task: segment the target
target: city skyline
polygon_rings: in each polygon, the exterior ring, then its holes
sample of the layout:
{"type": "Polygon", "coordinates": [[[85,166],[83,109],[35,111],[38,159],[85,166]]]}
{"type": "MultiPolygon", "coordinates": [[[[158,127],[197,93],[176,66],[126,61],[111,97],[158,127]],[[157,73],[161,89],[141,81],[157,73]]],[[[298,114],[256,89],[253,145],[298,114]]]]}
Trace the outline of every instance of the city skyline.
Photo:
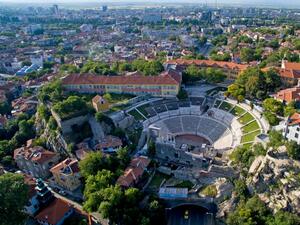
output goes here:
{"type": "Polygon", "coordinates": [[[42,0],[28,0],[24,1],[20,0],[0,0],[0,3],[11,4],[19,3],[26,4],[42,4],[46,5],[53,4],[66,4],[70,5],[74,4],[78,5],[78,4],[82,5],[84,4],[88,5],[95,4],[109,4],[107,5],[114,4],[144,4],[146,5],[153,4],[198,4],[196,3],[202,4],[217,5],[215,4],[222,5],[232,5],[232,4],[236,5],[247,6],[268,7],[273,7],[296,8],[300,8],[300,2],[297,0],[291,0],[287,2],[283,2],[280,0],[255,0],[251,1],[245,0],[233,0],[229,2],[226,0],[190,0],[186,1],[182,0],[177,0],[173,1],[167,0],[153,0],[146,2],[143,0],[113,0],[109,1],[105,0],[99,1],[91,0],[87,1],[77,0],[52,0],[46,2],[42,0]]]}

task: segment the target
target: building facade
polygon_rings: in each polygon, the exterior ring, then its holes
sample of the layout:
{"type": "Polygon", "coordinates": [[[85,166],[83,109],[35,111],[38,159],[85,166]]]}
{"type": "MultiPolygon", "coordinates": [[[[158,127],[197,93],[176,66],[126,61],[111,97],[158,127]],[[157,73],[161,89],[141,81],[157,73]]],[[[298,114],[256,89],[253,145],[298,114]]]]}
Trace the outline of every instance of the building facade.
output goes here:
{"type": "Polygon", "coordinates": [[[59,155],[56,153],[46,150],[42,147],[41,146],[37,146],[31,147],[26,146],[14,150],[14,157],[15,161],[20,169],[27,174],[29,174],[37,178],[47,178],[50,174],[50,168],[54,165],[59,161],[59,155]]]}
{"type": "Polygon", "coordinates": [[[81,176],[79,170],[78,161],[75,159],[73,159],[68,158],[53,167],[50,170],[53,175],[55,183],[60,186],[70,191],[72,191],[76,189],[81,185],[81,180],[80,182],[81,176]]]}
{"type": "Polygon", "coordinates": [[[86,93],[99,93],[97,94],[111,93],[124,94],[122,93],[137,95],[142,95],[149,94],[153,96],[166,97],[172,97],[176,96],[179,91],[181,83],[181,75],[174,71],[169,71],[156,76],[143,76],[139,75],[121,76],[101,76],[85,74],[74,74],[63,78],[62,83],[64,88],[69,91],[76,91],[86,93]]]}
{"type": "Polygon", "coordinates": [[[236,79],[241,72],[248,68],[248,65],[240,64],[232,62],[219,61],[209,60],[192,60],[180,59],[176,59],[174,60],[170,60],[165,63],[165,68],[168,69],[173,69],[181,71],[184,71],[188,66],[192,65],[196,66],[200,68],[209,68],[220,69],[227,77],[227,79],[232,80],[236,79]]]}

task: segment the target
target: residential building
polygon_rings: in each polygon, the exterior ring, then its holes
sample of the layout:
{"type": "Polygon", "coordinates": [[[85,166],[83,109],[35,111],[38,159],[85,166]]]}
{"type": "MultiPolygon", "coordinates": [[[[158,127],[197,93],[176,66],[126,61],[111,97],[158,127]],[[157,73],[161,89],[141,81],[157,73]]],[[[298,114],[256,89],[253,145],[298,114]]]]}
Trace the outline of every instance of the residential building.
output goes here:
{"type": "Polygon", "coordinates": [[[38,222],[39,224],[46,225],[59,225],[63,224],[64,221],[73,214],[74,210],[74,208],[68,203],[59,198],[55,198],[50,204],[35,216],[35,218],[38,222]]]}
{"type": "Polygon", "coordinates": [[[96,95],[92,100],[92,104],[94,108],[97,112],[105,111],[109,109],[109,105],[108,101],[105,100],[102,96],[98,95],[96,95]]]}
{"type": "Polygon", "coordinates": [[[176,96],[180,88],[181,82],[181,75],[174,71],[168,71],[156,76],[142,76],[138,75],[124,76],[102,76],[86,74],[73,74],[63,78],[62,83],[65,89],[70,91],[74,91],[92,93],[97,93],[101,94],[106,93],[116,93],[120,94],[124,93],[136,95],[141,95],[150,94],[154,96],[167,97],[172,97],[176,96]]]}
{"type": "Polygon", "coordinates": [[[20,169],[26,173],[32,175],[33,177],[40,178],[47,178],[50,174],[49,169],[59,161],[59,156],[57,153],[46,150],[43,147],[39,146],[34,146],[28,145],[14,150],[14,159],[20,169]]]}
{"type": "Polygon", "coordinates": [[[274,95],[275,99],[288,103],[290,103],[292,101],[300,101],[300,87],[298,86],[295,87],[286,89],[282,90],[281,90],[274,95]]]}
{"type": "Polygon", "coordinates": [[[282,131],[283,136],[289,140],[292,141],[296,141],[298,145],[299,143],[300,145],[300,115],[299,113],[295,113],[291,116],[285,121],[276,126],[275,129],[278,130],[282,131]]]}
{"type": "Polygon", "coordinates": [[[29,191],[28,193],[29,199],[26,205],[25,206],[25,212],[29,215],[33,216],[39,209],[40,208],[38,198],[37,192],[35,188],[36,186],[36,180],[32,177],[28,175],[24,175],[24,180],[25,184],[29,187],[29,191]]]}
{"type": "Polygon", "coordinates": [[[117,185],[118,183],[121,187],[126,188],[132,187],[138,184],[143,175],[147,168],[150,163],[150,159],[147,158],[149,157],[143,156],[138,156],[140,157],[133,158],[131,161],[130,165],[125,169],[124,174],[119,177],[117,181],[117,185]]]}
{"type": "Polygon", "coordinates": [[[282,82],[287,86],[292,86],[297,84],[300,77],[300,63],[288,62],[284,60],[282,60],[281,67],[279,70],[279,72],[282,82]]]}
{"type": "Polygon", "coordinates": [[[239,74],[246,69],[247,69],[248,65],[234,63],[234,62],[217,61],[211,60],[192,60],[180,59],[176,59],[174,60],[170,60],[165,63],[165,68],[167,69],[171,68],[176,70],[181,71],[185,70],[188,66],[193,65],[197,66],[201,68],[213,68],[222,70],[227,77],[227,79],[231,80],[236,79],[239,74]]]}
{"type": "Polygon", "coordinates": [[[181,75],[173,71],[171,72],[165,72],[158,76],[141,76],[137,75],[127,76],[103,76],[84,74],[76,74],[70,75],[66,77],[61,81],[63,85],[66,90],[73,91],[104,94],[102,93],[116,93],[120,94],[124,93],[136,95],[141,95],[150,94],[154,96],[168,97],[172,97],[176,96],[180,88],[181,80],[181,75]]]}
{"type": "Polygon", "coordinates": [[[103,151],[105,153],[113,153],[117,151],[118,149],[122,147],[122,140],[120,138],[110,135],[109,135],[100,140],[100,143],[95,146],[95,149],[98,150],[103,151]]]}
{"type": "Polygon", "coordinates": [[[70,191],[72,191],[76,189],[81,185],[81,180],[80,182],[81,176],[79,170],[78,161],[75,159],[68,158],[53,167],[50,170],[53,175],[55,183],[60,186],[70,191]]]}

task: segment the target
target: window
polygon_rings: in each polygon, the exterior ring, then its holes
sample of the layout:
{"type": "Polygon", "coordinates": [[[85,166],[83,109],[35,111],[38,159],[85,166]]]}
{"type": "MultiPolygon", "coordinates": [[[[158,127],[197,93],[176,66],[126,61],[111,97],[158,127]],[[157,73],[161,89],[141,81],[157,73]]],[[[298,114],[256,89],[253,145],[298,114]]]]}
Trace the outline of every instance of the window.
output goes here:
{"type": "Polygon", "coordinates": [[[295,138],[298,138],[299,134],[297,132],[295,135],[295,138]]]}

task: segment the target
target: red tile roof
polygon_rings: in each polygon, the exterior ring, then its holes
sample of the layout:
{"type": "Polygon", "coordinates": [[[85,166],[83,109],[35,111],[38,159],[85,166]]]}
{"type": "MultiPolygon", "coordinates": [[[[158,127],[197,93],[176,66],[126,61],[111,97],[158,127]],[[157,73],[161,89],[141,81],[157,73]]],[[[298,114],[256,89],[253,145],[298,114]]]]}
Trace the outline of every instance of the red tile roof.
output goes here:
{"type": "Polygon", "coordinates": [[[288,125],[293,125],[300,124],[300,114],[298,113],[294,113],[289,119],[288,125]]]}
{"type": "Polygon", "coordinates": [[[36,146],[31,148],[23,147],[19,148],[14,150],[14,159],[16,159],[18,157],[23,157],[27,160],[33,161],[37,163],[42,164],[45,162],[46,162],[51,159],[57,155],[58,154],[44,149],[44,148],[40,146],[36,146]]]}
{"type": "Polygon", "coordinates": [[[126,168],[123,175],[118,178],[117,183],[118,184],[121,186],[126,187],[130,187],[137,183],[142,175],[143,175],[144,171],[147,167],[149,165],[150,161],[147,157],[141,156],[136,158],[135,158],[131,160],[130,166],[126,168]]]}
{"type": "Polygon", "coordinates": [[[287,78],[292,78],[299,79],[300,77],[300,71],[288,69],[280,69],[279,72],[280,77],[287,78]]]}
{"type": "Polygon", "coordinates": [[[109,135],[104,138],[104,139],[100,141],[100,143],[95,146],[95,148],[100,150],[106,148],[111,148],[109,147],[113,148],[122,146],[122,142],[120,138],[110,135],[109,135]]]}
{"type": "Polygon", "coordinates": [[[37,215],[35,217],[37,220],[42,221],[49,224],[54,225],[58,223],[65,215],[68,211],[72,209],[72,206],[68,203],[60,199],[57,198],[52,202],[37,215]]]}
{"type": "Polygon", "coordinates": [[[240,70],[240,71],[244,70],[249,66],[247,65],[234,63],[234,62],[219,61],[209,60],[194,60],[180,59],[176,59],[174,60],[170,60],[165,63],[168,64],[181,65],[183,66],[194,65],[207,67],[211,67],[226,68],[233,70],[240,70]]]}
{"type": "Polygon", "coordinates": [[[55,173],[63,173],[67,170],[71,174],[78,173],[79,171],[78,161],[76,159],[72,159],[68,158],[63,161],[59,163],[50,169],[50,172],[55,173]]]}
{"type": "Polygon", "coordinates": [[[300,87],[292,87],[294,88],[290,88],[282,90],[278,92],[277,93],[275,96],[278,100],[279,99],[283,101],[286,101],[288,103],[292,101],[300,101],[300,87]]]}
{"type": "Polygon", "coordinates": [[[295,70],[300,71],[300,63],[290,62],[285,61],[284,64],[284,68],[290,70],[295,70]]]}
{"type": "Polygon", "coordinates": [[[64,85],[74,85],[87,84],[118,85],[178,85],[179,83],[169,75],[163,76],[103,76],[87,74],[73,74],[63,78],[62,83],[64,85]]]}

